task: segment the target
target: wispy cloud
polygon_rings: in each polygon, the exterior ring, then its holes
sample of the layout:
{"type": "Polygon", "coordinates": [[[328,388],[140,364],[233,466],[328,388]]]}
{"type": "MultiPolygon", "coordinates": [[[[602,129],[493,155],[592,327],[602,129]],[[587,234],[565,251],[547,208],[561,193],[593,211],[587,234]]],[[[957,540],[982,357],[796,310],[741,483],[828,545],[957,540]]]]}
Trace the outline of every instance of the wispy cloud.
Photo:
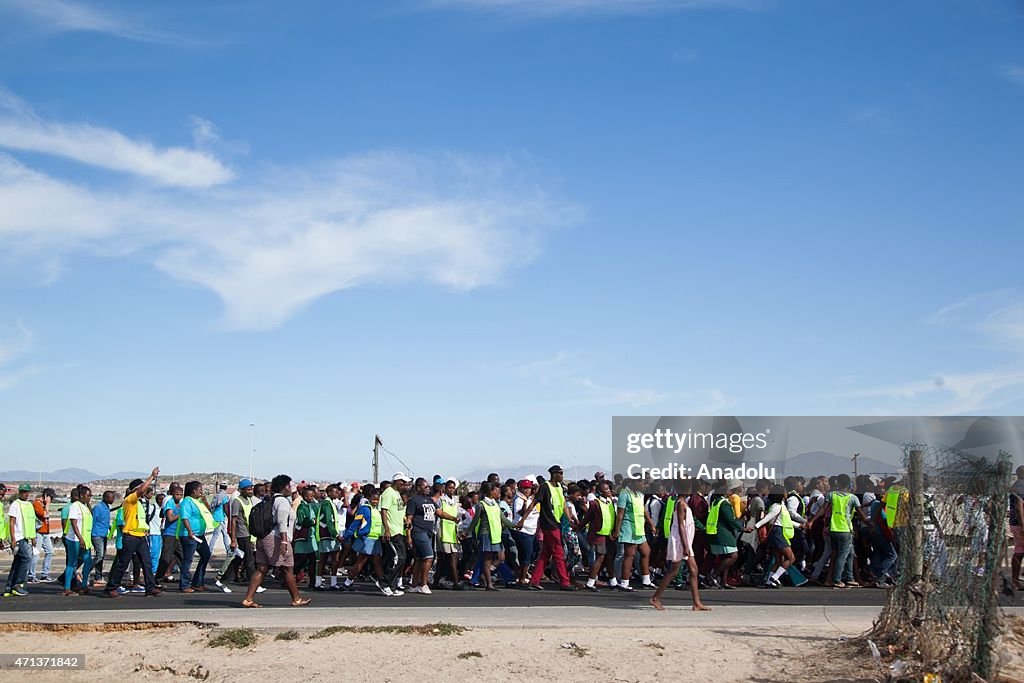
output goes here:
{"type": "Polygon", "coordinates": [[[153,28],[145,21],[138,18],[101,9],[92,4],[65,0],[0,0],[0,17],[6,16],[9,22],[13,19],[18,19],[31,25],[38,30],[55,33],[70,32],[85,32],[105,34],[132,41],[184,46],[203,45],[205,41],[153,28]]]}
{"type": "Polygon", "coordinates": [[[982,411],[998,411],[1000,407],[1021,399],[1024,386],[1024,302],[1019,292],[1001,290],[969,296],[942,307],[927,317],[926,322],[940,329],[954,326],[974,336],[980,344],[1009,353],[1011,358],[1000,366],[968,371],[938,371],[930,377],[841,392],[840,399],[889,399],[883,406],[891,413],[966,414],[982,411]]]}
{"type": "MultiPolygon", "coordinates": [[[[529,159],[486,160],[452,154],[418,155],[395,152],[375,152],[303,167],[265,167],[224,187],[209,187],[217,173],[208,173],[206,183],[171,189],[71,182],[32,169],[10,156],[0,156],[0,253],[17,254],[20,263],[36,260],[51,273],[59,273],[61,258],[84,250],[112,257],[143,254],[167,274],[213,291],[224,303],[226,327],[251,330],[272,328],[325,294],[361,286],[426,282],[462,291],[499,282],[510,269],[536,258],[546,230],[578,221],[582,214],[576,205],[550,197],[531,176],[529,159]]],[[[211,128],[199,123],[196,134],[205,142],[217,135],[211,128]]],[[[123,138],[118,131],[108,131],[113,139],[123,138]]]]}
{"type": "MultiPolygon", "coordinates": [[[[145,177],[161,184],[185,187],[206,187],[226,182],[233,177],[232,171],[206,151],[178,147],[159,148],[146,141],[131,139],[116,130],[80,123],[66,123],[47,121],[36,115],[28,105],[8,91],[0,89],[0,147],[11,149],[38,152],[71,159],[85,164],[145,177]]],[[[213,125],[204,122],[209,130],[213,125]]]]}
{"type": "Polygon", "coordinates": [[[555,388],[558,392],[566,394],[566,398],[555,400],[552,405],[561,407],[576,406],[615,406],[635,408],[667,404],[673,405],[674,409],[689,414],[715,414],[734,405],[735,401],[717,389],[688,392],[671,392],[648,388],[610,386],[593,380],[578,354],[560,351],[552,357],[535,360],[512,366],[514,374],[555,388]]]}
{"type": "Polygon", "coordinates": [[[1000,72],[1004,78],[1012,83],[1019,85],[1024,85],[1024,65],[1012,63],[1002,65],[1000,72]]]}
{"type": "Polygon", "coordinates": [[[12,330],[8,330],[0,334],[0,391],[5,391],[13,387],[27,377],[37,374],[41,369],[37,366],[25,366],[20,364],[22,359],[33,349],[34,339],[32,332],[19,320],[15,324],[12,330]]]}
{"type": "Polygon", "coordinates": [[[608,15],[628,15],[710,9],[737,9],[754,10],[764,6],[764,0],[425,0],[428,6],[437,7],[496,12],[520,16],[549,17],[595,14],[608,15]]]}

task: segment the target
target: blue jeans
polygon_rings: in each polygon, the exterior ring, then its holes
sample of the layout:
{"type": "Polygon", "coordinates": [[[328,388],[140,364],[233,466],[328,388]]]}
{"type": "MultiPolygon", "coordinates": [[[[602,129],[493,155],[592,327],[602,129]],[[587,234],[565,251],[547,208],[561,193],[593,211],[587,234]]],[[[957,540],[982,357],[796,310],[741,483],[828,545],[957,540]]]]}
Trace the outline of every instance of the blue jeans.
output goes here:
{"type": "Polygon", "coordinates": [[[849,532],[829,532],[833,548],[833,569],[833,582],[852,583],[854,579],[853,566],[853,534],[849,532]]]}
{"type": "Polygon", "coordinates": [[[870,561],[870,567],[871,573],[876,579],[881,580],[888,574],[895,564],[897,557],[895,547],[892,542],[881,533],[876,533],[871,535],[872,547],[872,553],[870,561]]]}
{"type": "Polygon", "coordinates": [[[66,537],[64,541],[66,553],[66,561],[67,565],[64,574],[64,586],[65,590],[71,590],[72,581],[79,560],[83,561],[82,575],[83,579],[82,587],[84,588],[88,581],[90,572],[92,568],[92,555],[87,548],[82,548],[78,540],[72,540],[66,537]]]}
{"type": "Polygon", "coordinates": [[[8,591],[17,586],[21,586],[25,583],[29,568],[33,560],[32,545],[28,539],[21,539],[14,545],[14,557],[7,582],[6,589],[8,591]]]}
{"type": "Polygon", "coordinates": [[[212,534],[209,541],[209,546],[212,554],[213,551],[216,547],[218,539],[222,541],[222,545],[226,554],[230,545],[230,540],[228,536],[226,522],[222,522],[217,527],[212,530],[212,534]]]}
{"type": "MultiPolygon", "coordinates": [[[[53,546],[51,537],[47,534],[42,534],[37,536],[37,545],[42,551],[42,559],[43,563],[40,578],[49,578],[50,569],[53,556],[53,546]]],[[[36,578],[36,567],[40,558],[36,556],[30,565],[28,573],[28,578],[30,581],[36,578]]]]}
{"type": "Polygon", "coordinates": [[[187,536],[180,539],[182,548],[182,558],[180,570],[179,590],[205,585],[205,572],[212,553],[203,536],[197,536],[197,540],[193,540],[187,536]],[[194,574],[190,571],[193,557],[198,552],[199,558],[194,574]]]}
{"type": "Polygon", "coordinates": [[[526,533],[521,531],[513,531],[512,536],[517,546],[518,552],[518,561],[522,564],[528,567],[535,561],[536,552],[535,535],[526,533]]]}
{"type": "Polygon", "coordinates": [[[103,573],[104,561],[108,540],[106,536],[92,536],[91,564],[94,574],[93,580],[103,580],[103,573]]]}
{"type": "Polygon", "coordinates": [[[155,576],[158,566],[162,550],[163,536],[156,534],[148,536],[148,540],[151,560],[152,570],[155,576]]]}

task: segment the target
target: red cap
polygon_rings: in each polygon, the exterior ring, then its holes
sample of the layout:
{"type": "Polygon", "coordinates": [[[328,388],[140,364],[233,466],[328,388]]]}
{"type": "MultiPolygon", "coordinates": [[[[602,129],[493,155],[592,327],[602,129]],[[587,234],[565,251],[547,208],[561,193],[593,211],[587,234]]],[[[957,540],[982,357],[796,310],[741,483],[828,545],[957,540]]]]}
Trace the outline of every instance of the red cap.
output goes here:
{"type": "Polygon", "coordinates": [[[521,488],[533,488],[535,485],[533,481],[529,479],[524,479],[519,481],[518,486],[521,488]]]}

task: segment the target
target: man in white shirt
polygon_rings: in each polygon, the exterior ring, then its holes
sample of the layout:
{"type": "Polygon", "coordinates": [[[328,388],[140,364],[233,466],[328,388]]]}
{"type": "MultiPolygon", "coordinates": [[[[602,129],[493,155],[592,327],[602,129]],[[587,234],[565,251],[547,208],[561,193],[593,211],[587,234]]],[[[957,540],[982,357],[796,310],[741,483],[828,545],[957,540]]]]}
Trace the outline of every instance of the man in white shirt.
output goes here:
{"type": "Polygon", "coordinates": [[[19,486],[17,499],[11,502],[7,515],[11,545],[14,556],[3,597],[21,597],[29,594],[24,588],[30,564],[33,560],[33,550],[35,546],[36,530],[36,517],[34,506],[27,500],[32,488],[30,484],[24,483],[19,486]]]}

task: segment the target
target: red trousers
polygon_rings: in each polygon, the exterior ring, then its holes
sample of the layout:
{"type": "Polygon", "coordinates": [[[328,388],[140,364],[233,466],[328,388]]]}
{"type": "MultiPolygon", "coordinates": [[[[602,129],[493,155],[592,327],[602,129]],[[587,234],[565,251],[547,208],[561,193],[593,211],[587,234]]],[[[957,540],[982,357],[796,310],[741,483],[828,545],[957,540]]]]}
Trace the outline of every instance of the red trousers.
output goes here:
{"type": "Polygon", "coordinates": [[[565,563],[565,557],[562,542],[560,529],[544,529],[543,534],[542,545],[540,554],[531,577],[531,584],[539,585],[544,575],[545,566],[550,563],[553,569],[554,576],[562,587],[568,587],[570,582],[565,563]]]}

